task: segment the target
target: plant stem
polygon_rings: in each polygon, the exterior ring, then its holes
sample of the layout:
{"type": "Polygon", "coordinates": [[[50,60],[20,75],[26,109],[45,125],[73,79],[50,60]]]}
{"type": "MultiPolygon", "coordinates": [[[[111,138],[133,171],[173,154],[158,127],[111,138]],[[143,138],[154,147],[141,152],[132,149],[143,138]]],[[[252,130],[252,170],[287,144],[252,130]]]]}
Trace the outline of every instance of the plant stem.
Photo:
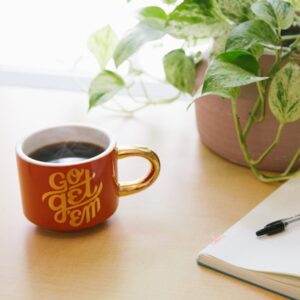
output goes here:
{"type": "Polygon", "coordinates": [[[132,92],[131,91],[131,86],[127,86],[129,87],[126,87],[126,90],[128,95],[131,99],[133,101],[140,104],[144,104],[147,103],[148,105],[149,101],[141,101],[135,98],[137,97],[133,96],[132,92]]]}
{"type": "Polygon", "coordinates": [[[297,39],[299,36],[299,34],[294,34],[296,35],[289,35],[283,36],[280,38],[284,41],[286,40],[290,40],[297,39]]]}
{"type": "Polygon", "coordinates": [[[116,113],[128,114],[124,109],[120,108],[119,109],[107,106],[104,104],[102,104],[101,107],[102,108],[109,111],[116,113]]]}
{"type": "Polygon", "coordinates": [[[232,109],[232,113],[234,121],[236,131],[239,143],[241,149],[245,160],[248,165],[254,174],[261,180],[263,180],[261,177],[261,175],[256,167],[251,164],[251,160],[246,144],[245,144],[243,136],[239,118],[237,112],[237,99],[232,99],[231,102],[232,109]]]}
{"type": "Polygon", "coordinates": [[[258,82],[256,83],[259,96],[250,113],[243,131],[243,137],[245,140],[247,136],[254,122],[254,121],[261,122],[264,120],[265,112],[265,91],[268,87],[274,73],[276,73],[279,67],[282,60],[281,53],[282,53],[282,49],[276,51],[276,54],[275,61],[272,66],[270,70],[268,71],[267,75],[269,79],[263,82],[258,82]],[[256,116],[257,112],[259,108],[261,108],[261,112],[259,117],[257,119],[256,116]]]}
{"type": "Polygon", "coordinates": [[[135,108],[129,110],[124,108],[123,107],[119,105],[120,107],[120,109],[113,108],[108,106],[106,106],[103,104],[102,103],[101,107],[106,110],[113,111],[111,112],[119,113],[130,116],[136,112],[143,109],[147,106],[147,104],[141,105],[135,108]]]}
{"type": "Polygon", "coordinates": [[[182,94],[179,90],[177,94],[169,98],[162,99],[156,100],[151,99],[148,92],[146,87],[142,79],[141,78],[140,82],[144,95],[148,101],[144,102],[150,105],[161,104],[166,104],[171,103],[178,99],[181,95],[182,94]]]}
{"type": "Polygon", "coordinates": [[[297,47],[300,42],[300,35],[298,35],[294,42],[290,45],[290,47],[292,50],[297,49],[297,47]]]}
{"type": "Polygon", "coordinates": [[[264,86],[261,81],[256,83],[259,95],[252,109],[249,114],[249,118],[248,118],[245,126],[243,130],[243,136],[244,140],[245,140],[254,122],[254,121],[261,122],[263,121],[265,114],[265,98],[264,93],[265,95],[264,86]],[[257,112],[260,107],[261,109],[261,110],[259,118],[256,117],[257,112]]]}
{"type": "Polygon", "coordinates": [[[244,136],[243,138],[242,130],[240,122],[237,111],[237,99],[232,99],[231,101],[232,113],[236,130],[239,143],[241,149],[245,159],[248,164],[250,165],[250,161],[251,161],[246,145],[244,141],[244,136]]]}
{"type": "Polygon", "coordinates": [[[281,176],[283,175],[273,176],[268,176],[259,172],[259,175],[256,177],[262,181],[267,183],[276,182],[289,180],[291,178],[295,175],[298,173],[296,173],[291,175],[281,176]]]}
{"type": "MultiPolygon", "coordinates": [[[[292,167],[293,166],[288,167],[287,171],[282,174],[276,175],[270,175],[270,176],[263,173],[253,164],[248,150],[247,145],[244,139],[241,127],[239,118],[237,112],[237,99],[232,99],[231,101],[232,113],[239,144],[243,154],[245,161],[251,170],[257,178],[263,182],[268,182],[268,183],[272,182],[283,181],[290,179],[291,177],[300,173],[300,170],[293,173],[289,173],[289,172],[292,167]]],[[[299,148],[299,153],[294,157],[293,161],[295,162],[299,158],[298,155],[300,156],[300,150],[299,148]]]]}
{"type": "Polygon", "coordinates": [[[262,122],[264,120],[265,114],[265,98],[264,93],[265,93],[263,84],[261,83],[263,82],[257,82],[256,84],[259,95],[259,101],[260,111],[260,115],[257,119],[256,121],[258,122],[262,122]]]}
{"type": "Polygon", "coordinates": [[[281,60],[284,60],[288,58],[292,53],[292,49],[287,50],[281,57],[281,60]]]}
{"type": "Polygon", "coordinates": [[[150,99],[150,97],[146,87],[143,80],[142,79],[141,77],[140,79],[140,83],[144,94],[146,98],[149,102],[151,102],[150,99]]]}
{"type": "MultiPolygon", "coordinates": [[[[263,121],[265,114],[265,91],[269,85],[270,81],[270,78],[266,81],[262,82],[258,82],[256,83],[259,96],[254,105],[250,113],[249,114],[249,118],[248,118],[242,134],[243,135],[243,139],[246,140],[246,138],[254,122],[255,121],[259,122],[263,121]],[[256,117],[257,112],[260,107],[261,107],[261,113],[258,119],[256,117]]],[[[276,56],[275,61],[268,73],[269,78],[270,77],[274,76],[273,75],[277,70],[282,60],[281,55],[281,51],[279,50],[277,51],[276,52],[276,56]]]]}
{"type": "Polygon", "coordinates": [[[179,98],[182,94],[181,92],[177,92],[179,93],[174,96],[169,98],[156,100],[154,101],[153,99],[150,104],[154,104],[152,105],[159,104],[168,104],[173,102],[179,98]]]}
{"type": "Polygon", "coordinates": [[[280,138],[281,133],[284,126],[283,122],[282,124],[281,122],[280,125],[278,127],[276,135],[274,140],[271,144],[257,160],[253,160],[252,159],[251,164],[256,165],[263,161],[267,155],[271,152],[278,143],[280,138]]]}
{"type": "Polygon", "coordinates": [[[131,100],[137,104],[137,106],[132,108],[133,109],[127,109],[122,105],[119,102],[115,101],[114,102],[118,107],[119,108],[110,107],[103,104],[102,105],[103,108],[107,110],[124,114],[129,115],[131,115],[138,111],[143,109],[150,105],[165,104],[171,103],[178,99],[181,95],[183,93],[179,92],[174,96],[165,99],[155,100],[150,99],[146,88],[143,82],[141,81],[142,88],[145,96],[146,100],[139,100],[132,94],[131,90],[132,84],[126,87],[127,93],[131,100]]]}
{"type": "Polygon", "coordinates": [[[291,161],[286,169],[282,174],[284,176],[290,173],[291,169],[294,167],[295,163],[299,160],[300,156],[300,149],[298,149],[298,150],[291,161]]]}
{"type": "MultiPolygon", "coordinates": [[[[300,147],[285,170],[285,171],[279,174],[272,174],[260,171],[256,166],[263,161],[277,145],[278,145],[284,124],[280,123],[273,141],[261,155],[256,160],[251,158],[248,148],[247,141],[247,137],[255,121],[259,122],[263,120],[265,115],[266,91],[269,87],[274,76],[278,71],[283,60],[288,59],[295,49],[298,49],[298,45],[300,42],[300,35],[294,35],[292,36],[287,36],[280,40],[281,47],[275,52],[275,61],[272,65],[267,74],[269,78],[265,81],[256,83],[259,96],[258,97],[249,114],[249,116],[243,129],[242,129],[237,109],[237,98],[231,100],[231,105],[233,118],[236,132],[240,148],[242,152],[245,162],[257,178],[263,182],[268,182],[285,181],[296,175],[300,174],[300,170],[293,172],[291,171],[300,158],[300,147]],[[282,47],[282,40],[291,40],[295,39],[295,40],[290,47],[282,47]],[[256,115],[261,108],[259,117],[256,115]]],[[[280,30],[278,34],[280,37],[280,30]]]]}
{"type": "Polygon", "coordinates": [[[261,102],[259,98],[258,98],[255,103],[250,113],[249,114],[249,118],[247,120],[245,127],[244,127],[242,135],[243,135],[243,139],[247,139],[246,138],[252,126],[254,121],[256,120],[256,115],[257,111],[259,108],[261,104],[261,102]]]}
{"type": "Polygon", "coordinates": [[[272,77],[277,71],[279,67],[282,60],[281,56],[282,52],[282,48],[278,49],[280,50],[276,50],[275,58],[275,62],[273,64],[271,68],[268,72],[267,75],[270,78],[266,81],[269,82],[272,78],[272,77]]]}

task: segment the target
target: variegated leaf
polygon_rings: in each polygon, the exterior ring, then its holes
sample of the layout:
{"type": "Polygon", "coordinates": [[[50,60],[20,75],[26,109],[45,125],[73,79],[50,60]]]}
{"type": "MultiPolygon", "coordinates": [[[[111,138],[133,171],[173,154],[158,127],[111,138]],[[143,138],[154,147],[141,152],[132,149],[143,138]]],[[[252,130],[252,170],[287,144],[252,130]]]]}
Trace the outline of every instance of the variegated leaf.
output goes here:
{"type": "Polygon", "coordinates": [[[281,0],[259,0],[252,5],[252,10],[256,16],[260,19],[264,21],[273,27],[283,29],[287,29],[292,25],[294,18],[294,10],[293,6],[289,3],[281,0]]]}
{"type": "Polygon", "coordinates": [[[269,92],[269,102],[270,108],[273,114],[279,122],[283,124],[296,121],[300,119],[300,89],[299,91],[300,83],[300,68],[297,64],[293,63],[287,63],[281,70],[277,72],[272,81],[269,92]]]}

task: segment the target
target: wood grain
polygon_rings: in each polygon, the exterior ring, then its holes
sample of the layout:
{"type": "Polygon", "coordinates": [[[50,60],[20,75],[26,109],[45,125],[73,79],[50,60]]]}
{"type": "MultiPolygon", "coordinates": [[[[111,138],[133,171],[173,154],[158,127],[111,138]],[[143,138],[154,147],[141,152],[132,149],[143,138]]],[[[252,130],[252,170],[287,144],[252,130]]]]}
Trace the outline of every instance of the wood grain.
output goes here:
{"type": "MultiPolygon", "coordinates": [[[[188,111],[184,102],[150,108],[131,118],[116,116],[99,108],[87,113],[87,95],[40,90],[33,90],[7,87],[0,89],[1,108],[0,119],[1,153],[0,157],[1,173],[0,187],[1,193],[0,226],[0,299],[38,300],[43,299],[96,299],[121,300],[158,299],[168,300],[231,299],[283,299],[278,296],[264,290],[200,267],[196,263],[197,252],[210,241],[222,233],[274,190],[278,186],[260,183],[252,175],[249,170],[226,162],[202,146],[197,132],[193,108],[188,111]],[[49,232],[38,228],[28,222],[23,216],[16,172],[14,146],[17,140],[25,134],[42,127],[65,122],[85,122],[100,126],[111,131],[116,137],[119,144],[144,144],[157,152],[161,159],[162,169],[159,179],[153,186],[138,194],[121,198],[118,211],[109,221],[91,230],[68,234],[49,232]]],[[[143,174],[146,165],[139,159],[120,163],[120,174],[122,178],[133,178],[143,174]]]]}

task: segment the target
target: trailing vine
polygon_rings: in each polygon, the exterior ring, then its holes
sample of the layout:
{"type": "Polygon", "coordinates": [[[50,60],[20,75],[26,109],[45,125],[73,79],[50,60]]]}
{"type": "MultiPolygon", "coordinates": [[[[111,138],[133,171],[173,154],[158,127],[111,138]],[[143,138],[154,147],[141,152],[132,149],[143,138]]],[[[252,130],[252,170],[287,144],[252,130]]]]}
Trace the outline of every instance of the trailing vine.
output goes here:
{"type": "Polygon", "coordinates": [[[231,108],[237,137],[245,161],[257,178],[264,182],[284,181],[299,173],[300,170],[294,170],[296,164],[300,157],[300,147],[295,153],[289,164],[283,172],[275,174],[261,171],[258,167],[278,145],[283,129],[287,123],[298,121],[300,117],[300,95],[299,91],[300,83],[299,51],[300,45],[300,29],[298,34],[283,34],[283,29],[287,30],[293,26],[298,17],[292,5],[280,0],[259,0],[252,5],[252,10],[258,19],[242,23],[233,29],[226,42],[226,50],[215,58],[211,63],[207,71],[202,89],[202,95],[211,94],[219,95],[231,101],[231,108]],[[253,158],[249,150],[247,141],[248,135],[255,123],[265,121],[265,105],[269,105],[271,111],[278,122],[277,130],[273,140],[267,148],[262,152],[258,158],[253,158]],[[241,87],[251,83],[256,83],[258,96],[251,110],[244,126],[242,128],[237,108],[238,95],[241,87]],[[266,49],[276,58],[265,76],[261,74],[258,60],[266,49]]]}

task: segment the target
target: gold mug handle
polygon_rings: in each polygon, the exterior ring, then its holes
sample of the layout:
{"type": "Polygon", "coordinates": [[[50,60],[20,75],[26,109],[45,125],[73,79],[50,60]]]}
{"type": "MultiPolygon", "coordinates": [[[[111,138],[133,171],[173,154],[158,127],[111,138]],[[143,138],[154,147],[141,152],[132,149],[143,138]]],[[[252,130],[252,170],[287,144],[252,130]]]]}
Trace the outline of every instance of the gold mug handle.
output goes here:
{"type": "Polygon", "coordinates": [[[160,162],[159,158],[155,152],[146,147],[140,146],[126,146],[122,147],[117,147],[116,151],[117,155],[117,159],[121,159],[134,156],[140,157],[144,158],[150,162],[150,168],[146,176],[140,179],[134,181],[128,182],[122,182],[118,184],[119,188],[119,196],[124,196],[139,192],[145,189],[151,185],[157,178],[160,172],[160,162]]]}

